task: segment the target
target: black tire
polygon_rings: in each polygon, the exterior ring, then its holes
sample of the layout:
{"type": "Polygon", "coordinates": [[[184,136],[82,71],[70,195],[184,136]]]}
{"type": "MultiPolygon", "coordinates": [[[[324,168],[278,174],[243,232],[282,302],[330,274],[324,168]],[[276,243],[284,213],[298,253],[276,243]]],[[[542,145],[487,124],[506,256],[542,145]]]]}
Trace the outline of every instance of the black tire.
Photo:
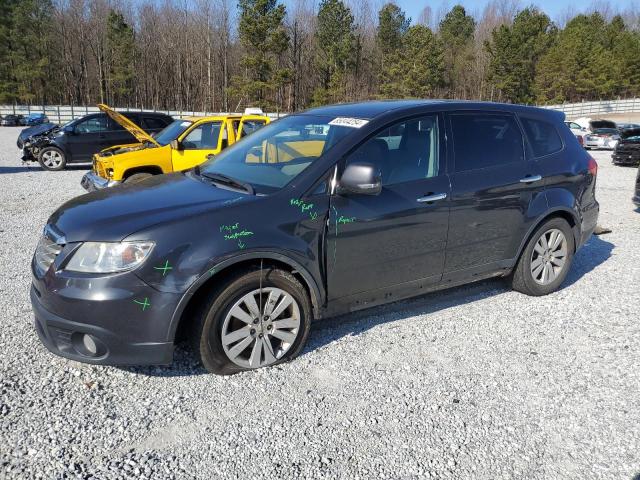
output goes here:
{"type": "Polygon", "coordinates": [[[45,147],[39,152],[38,157],[38,161],[40,165],[44,170],[53,171],[59,171],[63,170],[66,166],[66,156],[63,151],[56,147],[45,147]]]}
{"type": "Polygon", "coordinates": [[[145,172],[140,172],[142,173],[137,173],[133,174],[125,179],[123,183],[129,184],[133,184],[138,183],[144,180],[153,176],[153,174],[145,172]]]}
{"type": "MultiPolygon", "coordinates": [[[[300,282],[291,274],[282,270],[271,268],[244,270],[231,278],[223,285],[212,292],[210,300],[204,303],[190,335],[190,340],[196,355],[208,372],[220,375],[229,375],[254,368],[241,366],[235,363],[227,356],[222,343],[222,332],[225,318],[234,305],[246,294],[259,289],[276,288],[283,290],[297,302],[300,317],[300,321],[296,337],[284,354],[268,366],[276,365],[294,358],[300,353],[306,343],[310,328],[312,310],[308,294],[300,282]]],[[[250,350],[253,344],[249,344],[243,352],[250,350]]]]}
{"type": "Polygon", "coordinates": [[[555,217],[543,222],[533,233],[520,257],[515,269],[512,273],[510,278],[512,288],[522,293],[533,296],[540,296],[549,294],[557,290],[565,279],[570,269],[575,249],[575,242],[573,232],[567,221],[559,217],[555,217]],[[567,250],[564,264],[554,280],[547,284],[540,284],[535,280],[531,269],[531,265],[534,249],[538,241],[542,235],[554,229],[561,230],[567,242],[566,249],[567,250]]]}

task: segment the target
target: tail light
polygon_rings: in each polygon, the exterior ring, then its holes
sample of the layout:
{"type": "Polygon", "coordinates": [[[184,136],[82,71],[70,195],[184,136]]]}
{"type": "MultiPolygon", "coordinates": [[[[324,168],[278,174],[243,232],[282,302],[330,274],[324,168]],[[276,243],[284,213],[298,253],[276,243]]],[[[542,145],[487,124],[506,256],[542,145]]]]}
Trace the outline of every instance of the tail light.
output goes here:
{"type": "Polygon", "coordinates": [[[597,175],[598,165],[596,161],[593,157],[590,156],[588,162],[588,170],[590,174],[594,177],[597,175]]]}
{"type": "Polygon", "coordinates": [[[577,136],[578,143],[582,146],[584,145],[584,138],[581,136],[577,136]]]}

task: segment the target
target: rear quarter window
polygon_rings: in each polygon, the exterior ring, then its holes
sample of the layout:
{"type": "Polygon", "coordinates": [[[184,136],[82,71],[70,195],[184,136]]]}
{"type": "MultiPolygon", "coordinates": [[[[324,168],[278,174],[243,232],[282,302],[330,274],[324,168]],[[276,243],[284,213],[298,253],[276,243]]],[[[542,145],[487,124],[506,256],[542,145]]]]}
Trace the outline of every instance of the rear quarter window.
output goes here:
{"type": "Polygon", "coordinates": [[[559,152],[563,147],[562,141],[555,127],[552,123],[536,119],[521,118],[522,123],[535,157],[539,157],[559,152]]]}
{"type": "Polygon", "coordinates": [[[450,115],[450,121],[453,137],[455,172],[461,172],[487,168],[517,162],[524,161],[523,137],[520,129],[513,115],[509,114],[470,112],[450,115]]]}

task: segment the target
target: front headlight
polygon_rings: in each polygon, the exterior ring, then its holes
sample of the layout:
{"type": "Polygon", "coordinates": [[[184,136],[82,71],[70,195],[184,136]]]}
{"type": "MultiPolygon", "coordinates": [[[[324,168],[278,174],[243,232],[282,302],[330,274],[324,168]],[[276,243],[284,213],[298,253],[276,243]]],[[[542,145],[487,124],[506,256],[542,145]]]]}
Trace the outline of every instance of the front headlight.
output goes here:
{"type": "Polygon", "coordinates": [[[114,273],[133,269],[140,265],[146,258],[154,246],[154,242],[120,242],[116,243],[96,242],[85,242],[75,252],[65,268],[66,270],[89,273],[114,273]]]}

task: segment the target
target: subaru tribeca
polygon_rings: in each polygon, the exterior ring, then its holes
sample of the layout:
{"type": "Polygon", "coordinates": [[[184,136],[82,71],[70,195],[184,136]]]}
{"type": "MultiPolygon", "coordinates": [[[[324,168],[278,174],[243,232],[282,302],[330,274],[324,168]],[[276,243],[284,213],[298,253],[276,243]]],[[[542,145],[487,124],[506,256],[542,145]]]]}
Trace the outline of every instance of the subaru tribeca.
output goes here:
{"type": "Polygon", "coordinates": [[[580,146],[559,112],[528,107],[487,103],[428,101],[389,101],[328,106],[285,117],[267,126],[194,169],[78,197],[63,205],[50,217],[34,254],[31,295],[37,333],[48,350],[65,357],[94,364],[170,364],[176,340],[188,339],[207,370],[222,375],[276,364],[294,358],[303,349],[312,320],[391,302],[490,277],[506,277],[515,290],[531,295],[545,295],[558,289],[566,277],[576,250],[586,242],[596,225],[599,208],[595,195],[597,164],[580,146]]]}

